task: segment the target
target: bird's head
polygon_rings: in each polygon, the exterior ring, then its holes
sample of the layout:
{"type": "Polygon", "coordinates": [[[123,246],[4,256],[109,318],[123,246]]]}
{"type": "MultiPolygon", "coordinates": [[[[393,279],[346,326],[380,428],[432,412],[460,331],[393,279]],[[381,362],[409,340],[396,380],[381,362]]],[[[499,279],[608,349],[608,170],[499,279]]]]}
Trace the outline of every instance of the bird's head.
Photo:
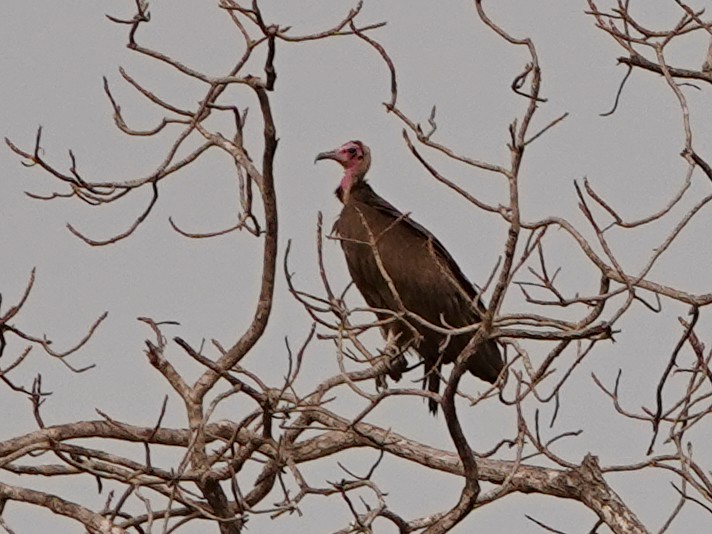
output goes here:
{"type": "Polygon", "coordinates": [[[316,156],[315,163],[320,160],[329,159],[336,161],[342,166],[345,171],[355,175],[364,176],[368,170],[370,165],[370,150],[360,141],[354,140],[346,143],[340,147],[334,150],[320,153],[316,156]]]}
{"type": "Polygon", "coordinates": [[[360,141],[353,140],[346,143],[340,147],[334,150],[320,153],[316,156],[315,163],[320,160],[329,159],[336,161],[341,165],[344,170],[344,175],[341,181],[337,194],[343,202],[347,198],[353,185],[362,180],[370,166],[371,160],[369,148],[360,141]]]}

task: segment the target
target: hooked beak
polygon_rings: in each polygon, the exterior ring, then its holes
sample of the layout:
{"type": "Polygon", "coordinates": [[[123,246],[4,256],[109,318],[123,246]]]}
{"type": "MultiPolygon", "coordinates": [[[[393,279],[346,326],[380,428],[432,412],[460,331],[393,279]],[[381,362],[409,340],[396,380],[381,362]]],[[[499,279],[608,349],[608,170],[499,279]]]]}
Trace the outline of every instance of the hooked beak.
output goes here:
{"type": "Polygon", "coordinates": [[[338,152],[334,150],[332,151],[328,151],[319,153],[316,157],[314,161],[315,165],[320,160],[330,159],[338,162],[341,163],[338,157],[337,153],[338,152]]]}

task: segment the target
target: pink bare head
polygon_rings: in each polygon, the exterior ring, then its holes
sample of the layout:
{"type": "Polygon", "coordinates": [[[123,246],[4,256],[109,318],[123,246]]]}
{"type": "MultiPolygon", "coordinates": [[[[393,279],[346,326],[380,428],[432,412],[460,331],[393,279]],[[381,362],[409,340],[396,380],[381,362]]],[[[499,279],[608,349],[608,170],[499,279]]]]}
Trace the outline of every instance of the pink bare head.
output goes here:
{"type": "Polygon", "coordinates": [[[317,155],[315,162],[325,159],[330,159],[338,162],[344,168],[344,173],[336,193],[337,197],[344,203],[348,202],[352,189],[358,184],[365,182],[364,177],[370,166],[371,161],[369,148],[360,141],[354,140],[346,143],[334,151],[323,152],[317,155]]]}
{"type": "Polygon", "coordinates": [[[321,153],[317,155],[315,162],[324,159],[330,159],[338,162],[344,168],[345,174],[357,179],[363,177],[369,169],[371,161],[369,148],[360,141],[354,140],[346,143],[335,150],[321,153]]]}

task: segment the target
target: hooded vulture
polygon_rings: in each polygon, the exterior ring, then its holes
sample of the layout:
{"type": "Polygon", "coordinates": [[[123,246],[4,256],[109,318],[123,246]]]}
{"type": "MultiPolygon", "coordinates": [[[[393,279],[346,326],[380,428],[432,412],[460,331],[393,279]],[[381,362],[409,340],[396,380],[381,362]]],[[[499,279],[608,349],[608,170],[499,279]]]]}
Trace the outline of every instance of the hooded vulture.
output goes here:
{"type": "MultiPolygon", "coordinates": [[[[375,314],[383,321],[399,316],[382,329],[384,336],[396,344],[400,352],[410,348],[416,351],[423,360],[425,369],[424,386],[431,392],[439,393],[441,365],[454,362],[474,335],[474,331],[457,335],[447,335],[442,329],[465,327],[479,322],[486,309],[480,297],[480,292],[466,277],[450,254],[433,234],[375,193],[365,178],[371,161],[369,148],[359,141],[350,141],[337,149],[319,154],[315,161],[327,159],[335,160],[343,167],[343,177],[335,193],[344,206],[334,226],[334,232],[339,238],[351,277],[369,306],[378,310],[375,314]],[[441,332],[431,328],[427,323],[439,327],[441,332]]],[[[488,338],[468,359],[467,368],[473,375],[489,383],[495,383],[505,364],[496,341],[488,338]]],[[[429,410],[436,414],[438,403],[430,398],[429,410]]],[[[393,371],[391,375],[399,378],[401,369],[393,371]]]]}

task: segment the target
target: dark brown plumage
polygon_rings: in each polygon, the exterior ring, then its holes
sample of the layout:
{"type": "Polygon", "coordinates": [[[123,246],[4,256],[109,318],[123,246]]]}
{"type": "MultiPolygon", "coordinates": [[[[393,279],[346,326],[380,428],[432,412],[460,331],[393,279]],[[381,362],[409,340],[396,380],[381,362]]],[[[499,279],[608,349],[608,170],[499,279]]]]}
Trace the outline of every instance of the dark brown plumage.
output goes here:
{"type": "MultiPolygon", "coordinates": [[[[399,313],[404,309],[437,326],[463,327],[478,322],[485,308],[476,288],[466,277],[441,243],[428,231],[375,193],[364,177],[370,165],[370,150],[359,141],[351,141],[336,150],[319,154],[316,159],[334,159],[344,167],[344,176],[336,193],[344,207],[333,229],[340,238],[351,277],[369,306],[399,313]],[[395,290],[394,295],[387,277],[395,290]]],[[[446,336],[410,317],[407,321],[396,321],[388,325],[385,335],[397,336],[396,343],[401,348],[410,346],[424,359],[427,388],[433,392],[439,392],[441,364],[454,362],[470,340],[474,333],[461,334],[446,340],[446,336]]],[[[491,384],[495,382],[503,368],[503,360],[495,340],[486,340],[468,360],[468,371],[491,384]]],[[[392,314],[377,312],[379,319],[389,319],[392,314]]],[[[431,412],[437,412],[437,403],[431,400],[429,406],[431,412]]]]}

